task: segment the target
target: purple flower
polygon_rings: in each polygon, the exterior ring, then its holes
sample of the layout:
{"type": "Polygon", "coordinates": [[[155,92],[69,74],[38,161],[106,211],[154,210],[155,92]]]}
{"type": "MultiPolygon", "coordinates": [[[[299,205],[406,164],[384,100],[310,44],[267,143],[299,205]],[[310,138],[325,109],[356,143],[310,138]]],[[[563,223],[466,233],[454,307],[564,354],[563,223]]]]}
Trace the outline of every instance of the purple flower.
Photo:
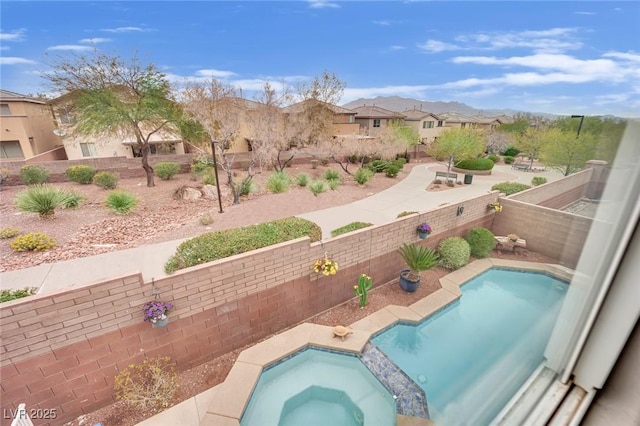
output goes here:
{"type": "Polygon", "coordinates": [[[152,301],[145,304],[143,308],[144,320],[145,321],[155,322],[159,320],[165,319],[170,310],[173,309],[173,304],[169,302],[152,301]]]}
{"type": "Polygon", "coordinates": [[[421,223],[417,228],[417,231],[421,233],[425,233],[430,234],[432,231],[432,229],[429,224],[425,223],[421,223]]]}

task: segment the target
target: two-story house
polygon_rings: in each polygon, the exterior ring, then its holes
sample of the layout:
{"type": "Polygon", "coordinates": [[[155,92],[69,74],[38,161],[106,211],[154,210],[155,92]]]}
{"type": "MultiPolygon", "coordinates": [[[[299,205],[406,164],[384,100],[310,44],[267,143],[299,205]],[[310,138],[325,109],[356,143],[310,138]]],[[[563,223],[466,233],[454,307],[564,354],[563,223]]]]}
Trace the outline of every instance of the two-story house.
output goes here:
{"type": "Polygon", "coordinates": [[[359,126],[362,133],[371,136],[377,136],[377,133],[381,130],[392,124],[404,125],[405,117],[403,114],[382,108],[378,106],[372,105],[370,106],[365,105],[352,109],[351,111],[356,113],[355,121],[359,126]]]}
{"type": "Polygon", "coordinates": [[[403,112],[405,119],[405,123],[415,129],[419,136],[421,144],[428,144],[434,142],[437,137],[445,130],[447,129],[444,119],[433,113],[417,110],[409,110],[403,112]]]}

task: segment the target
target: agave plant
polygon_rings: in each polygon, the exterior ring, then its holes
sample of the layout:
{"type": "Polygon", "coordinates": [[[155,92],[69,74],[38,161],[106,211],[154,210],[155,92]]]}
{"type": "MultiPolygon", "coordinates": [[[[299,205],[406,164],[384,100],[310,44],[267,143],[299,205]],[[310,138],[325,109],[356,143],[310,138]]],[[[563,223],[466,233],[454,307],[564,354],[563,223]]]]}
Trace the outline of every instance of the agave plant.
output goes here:
{"type": "Polygon", "coordinates": [[[408,244],[404,243],[399,249],[399,253],[409,268],[410,271],[406,278],[411,281],[418,281],[420,278],[419,273],[430,269],[438,265],[439,261],[439,257],[434,249],[413,244],[408,244]]]}
{"type": "Polygon", "coordinates": [[[36,185],[28,188],[17,194],[14,203],[15,207],[22,211],[34,213],[38,213],[42,219],[54,218],[55,209],[59,207],[65,207],[69,204],[73,204],[77,195],[53,186],[47,185],[36,185]]]}

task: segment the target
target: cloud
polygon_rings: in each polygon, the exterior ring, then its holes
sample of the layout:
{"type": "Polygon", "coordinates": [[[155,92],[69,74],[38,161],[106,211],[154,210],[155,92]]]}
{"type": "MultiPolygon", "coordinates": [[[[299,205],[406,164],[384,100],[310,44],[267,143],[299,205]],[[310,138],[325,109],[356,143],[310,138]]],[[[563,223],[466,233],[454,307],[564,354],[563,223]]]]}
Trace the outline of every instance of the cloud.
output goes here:
{"type": "Polygon", "coordinates": [[[227,79],[238,74],[231,71],[227,71],[211,69],[203,69],[196,71],[195,75],[198,77],[212,78],[219,79],[227,79]]]}
{"type": "Polygon", "coordinates": [[[112,33],[119,33],[138,32],[147,32],[154,31],[153,29],[138,27],[130,26],[126,26],[128,27],[119,27],[115,28],[103,29],[101,31],[112,33]]]}
{"type": "Polygon", "coordinates": [[[0,50],[10,50],[10,47],[8,46],[0,46],[0,50]]]}
{"type": "Polygon", "coordinates": [[[635,53],[621,52],[608,52],[602,55],[605,57],[610,57],[615,58],[622,59],[633,62],[640,62],[640,54],[635,53]]]}
{"type": "Polygon", "coordinates": [[[418,45],[417,47],[430,53],[437,53],[445,51],[456,50],[463,49],[456,45],[451,44],[443,42],[437,40],[433,40],[429,39],[424,43],[418,45]]]}
{"type": "Polygon", "coordinates": [[[96,44],[110,42],[113,40],[109,38],[102,38],[96,37],[98,38],[87,38],[79,40],[79,43],[94,44],[96,44]]]}
{"type": "Polygon", "coordinates": [[[395,51],[407,49],[406,48],[405,46],[397,45],[392,45],[390,48],[390,49],[395,51]]]}
{"type": "Polygon", "coordinates": [[[307,0],[308,3],[310,8],[314,8],[318,9],[323,8],[340,8],[340,5],[336,3],[328,1],[329,0],[307,0]]]}
{"type": "Polygon", "coordinates": [[[629,94],[625,93],[621,93],[617,94],[612,94],[596,96],[596,99],[594,103],[598,105],[611,104],[611,103],[618,104],[625,102],[627,102],[630,98],[629,94]]]}
{"type": "Polygon", "coordinates": [[[0,41],[21,41],[24,39],[24,35],[27,31],[25,29],[21,29],[16,31],[6,33],[0,30],[0,41]]]}
{"type": "Polygon", "coordinates": [[[48,46],[47,50],[70,51],[90,51],[94,49],[90,46],[84,45],[57,45],[49,47],[48,46]]]}
{"type": "Polygon", "coordinates": [[[372,21],[373,24],[383,26],[390,26],[392,25],[391,21],[383,20],[376,20],[372,21]]]}
{"type": "Polygon", "coordinates": [[[9,65],[30,64],[37,64],[37,62],[29,59],[18,57],[0,57],[0,65],[9,65]]]}
{"type": "Polygon", "coordinates": [[[578,11],[576,12],[574,12],[574,14],[579,15],[596,15],[596,13],[594,12],[578,11]]]}

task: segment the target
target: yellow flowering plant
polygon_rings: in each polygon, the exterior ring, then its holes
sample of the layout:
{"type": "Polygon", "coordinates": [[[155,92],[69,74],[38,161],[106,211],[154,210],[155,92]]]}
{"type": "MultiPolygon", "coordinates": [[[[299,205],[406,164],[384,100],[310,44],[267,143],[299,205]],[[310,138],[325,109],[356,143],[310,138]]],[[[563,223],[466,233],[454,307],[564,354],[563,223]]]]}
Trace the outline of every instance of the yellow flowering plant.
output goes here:
{"type": "Polygon", "coordinates": [[[498,202],[495,202],[488,204],[487,208],[492,209],[496,212],[501,212],[503,208],[503,206],[498,202]]]}
{"type": "Polygon", "coordinates": [[[339,267],[338,263],[329,258],[325,256],[325,259],[319,259],[314,262],[313,270],[317,273],[321,273],[326,276],[335,275],[339,267]]]}

